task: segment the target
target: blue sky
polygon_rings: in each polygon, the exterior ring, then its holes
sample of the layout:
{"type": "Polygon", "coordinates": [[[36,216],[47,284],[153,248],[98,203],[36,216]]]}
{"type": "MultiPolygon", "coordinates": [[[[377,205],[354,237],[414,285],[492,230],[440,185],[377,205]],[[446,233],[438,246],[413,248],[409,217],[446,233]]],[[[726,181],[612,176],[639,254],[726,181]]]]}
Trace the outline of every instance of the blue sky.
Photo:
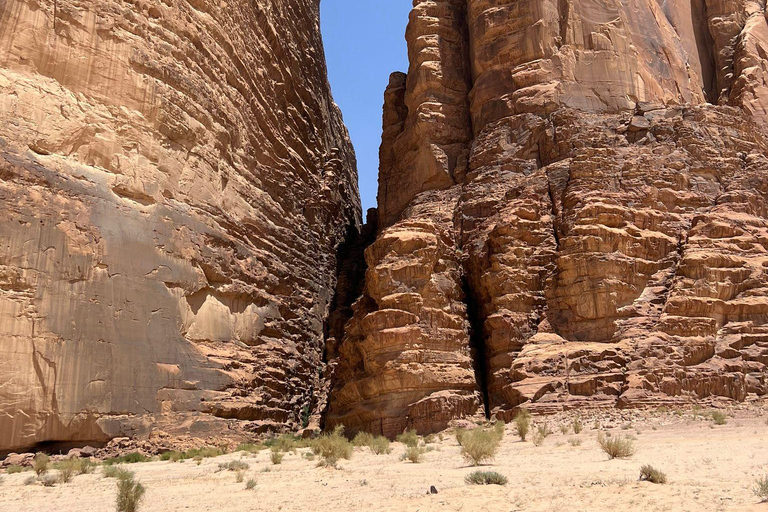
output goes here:
{"type": "Polygon", "coordinates": [[[412,0],[321,0],[321,23],[329,74],[334,99],[341,109],[357,154],[361,198],[364,210],[376,206],[378,163],[378,152],[381,136],[383,94],[391,71],[407,71],[407,51],[404,36],[412,0]]]}

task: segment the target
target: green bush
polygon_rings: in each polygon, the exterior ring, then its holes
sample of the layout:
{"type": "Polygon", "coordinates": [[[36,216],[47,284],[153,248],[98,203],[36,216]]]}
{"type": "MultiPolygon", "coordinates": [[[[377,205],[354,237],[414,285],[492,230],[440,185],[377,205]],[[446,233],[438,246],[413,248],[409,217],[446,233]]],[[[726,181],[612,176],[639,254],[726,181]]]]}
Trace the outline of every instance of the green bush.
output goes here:
{"type": "Polygon", "coordinates": [[[33,462],[33,469],[38,476],[42,475],[48,471],[50,459],[47,455],[39,451],[34,457],[33,462]]]}
{"type": "Polygon", "coordinates": [[[609,459],[624,458],[628,458],[635,454],[636,450],[633,439],[621,436],[610,437],[600,434],[598,437],[598,442],[601,448],[609,457],[609,459]]]}
{"type": "Polygon", "coordinates": [[[648,481],[655,484],[667,484],[667,478],[666,474],[661,471],[656,469],[649,465],[644,465],[641,467],[640,480],[648,481]]]}
{"type": "Polygon", "coordinates": [[[116,507],[117,512],[135,512],[137,511],[145,493],[145,489],[143,485],[135,481],[132,474],[118,479],[117,485],[118,491],[116,507]]]}
{"type": "Polygon", "coordinates": [[[281,464],[284,457],[284,454],[275,450],[272,450],[270,454],[270,458],[271,462],[275,465],[277,465],[281,464]]]}
{"type": "Polygon", "coordinates": [[[373,441],[374,437],[373,435],[367,432],[361,432],[363,431],[357,433],[352,441],[352,444],[357,447],[370,446],[371,442],[373,441]]]}
{"type": "Polygon", "coordinates": [[[300,447],[306,446],[306,442],[298,436],[291,434],[284,434],[279,437],[267,440],[264,445],[272,449],[277,449],[278,451],[287,452],[293,451],[300,447]]]}
{"type": "Polygon", "coordinates": [[[508,481],[506,477],[496,472],[476,471],[465,477],[465,483],[473,485],[506,485],[508,481]]]}
{"type": "Polygon", "coordinates": [[[455,435],[457,442],[459,446],[463,446],[464,438],[468,430],[467,429],[462,427],[459,427],[455,429],[455,435]]]}
{"type": "Polygon", "coordinates": [[[490,429],[482,428],[477,428],[465,431],[462,436],[461,444],[462,448],[461,452],[466,460],[476,466],[482,462],[492,460],[497,452],[503,437],[503,428],[494,427],[490,429]]]}
{"type": "Polygon", "coordinates": [[[8,474],[15,474],[20,473],[24,471],[24,467],[17,465],[10,465],[12,466],[8,466],[7,471],[8,474]]]}
{"type": "Polygon", "coordinates": [[[312,441],[311,447],[314,453],[320,457],[319,466],[336,467],[338,461],[342,459],[350,459],[353,452],[353,445],[343,436],[344,426],[338,426],[329,434],[324,434],[312,441]]]}
{"type": "Polygon", "coordinates": [[[427,451],[423,447],[413,446],[407,446],[405,451],[401,457],[401,460],[408,460],[413,463],[417,463],[421,462],[422,455],[427,451]]]}
{"type": "Polygon", "coordinates": [[[514,420],[518,436],[520,437],[521,441],[526,441],[527,436],[529,432],[531,423],[531,416],[529,412],[525,409],[521,409],[515,417],[514,420]]]}
{"type": "Polygon", "coordinates": [[[720,411],[716,411],[716,410],[711,412],[711,416],[715,425],[725,425],[727,422],[727,415],[720,411]]]}
{"type": "Polygon", "coordinates": [[[404,432],[396,437],[397,441],[404,444],[408,447],[417,447],[421,439],[415,430],[411,430],[409,429],[404,432]]]}
{"type": "Polygon", "coordinates": [[[753,489],[753,493],[757,496],[763,501],[768,501],[768,476],[760,478],[758,478],[755,482],[753,489]]]}
{"type": "Polygon", "coordinates": [[[377,455],[386,454],[391,453],[390,442],[386,437],[382,436],[375,436],[368,445],[372,452],[377,455]]]}

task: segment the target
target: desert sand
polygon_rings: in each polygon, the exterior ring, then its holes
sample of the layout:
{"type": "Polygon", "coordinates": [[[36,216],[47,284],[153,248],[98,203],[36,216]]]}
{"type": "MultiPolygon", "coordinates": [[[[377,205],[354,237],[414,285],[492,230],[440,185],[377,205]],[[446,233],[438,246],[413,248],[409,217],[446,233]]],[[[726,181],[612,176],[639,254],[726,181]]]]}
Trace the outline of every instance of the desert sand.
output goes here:
{"type": "MultiPolygon", "coordinates": [[[[768,474],[768,417],[762,407],[743,406],[729,411],[728,423],[717,426],[702,413],[671,411],[582,413],[584,428],[579,435],[561,432],[559,426],[568,423],[573,416],[565,414],[535,419],[538,424],[547,423],[554,432],[540,446],[518,440],[513,425],[507,425],[501,448],[495,460],[480,469],[496,471],[510,479],[506,486],[475,486],[464,483],[465,476],[476,469],[466,464],[451,430],[443,433],[427,446],[431,447],[418,465],[400,460],[405,446],[395,442],[389,455],[373,455],[368,448],[357,448],[351,460],[343,460],[337,469],[321,468],[304,457],[307,447],[286,455],[281,465],[272,465],[267,449],[256,454],[242,452],[206,459],[198,466],[192,459],[181,463],[159,461],[126,465],[147,488],[141,511],[385,511],[628,511],[759,511],[768,509],[751,491],[756,478],[768,474]],[[636,437],[637,454],[626,460],[609,460],[596,443],[599,432],[636,437]],[[244,482],[238,483],[234,472],[220,470],[218,464],[240,459],[250,464],[244,480],[256,479],[256,489],[246,490],[244,482]],[[638,480],[640,466],[648,463],[668,474],[669,484],[660,485],[638,480]],[[428,494],[431,485],[436,487],[438,494],[428,494]],[[579,438],[582,444],[575,446],[569,440],[579,438]]],[[[116,480],[102,477],[100,468],[91,474],[77,476],[69,483],[47,488],[39,484],[24,485],[31,472],[2,476],[0,487],[0,511],[44,511],[71,512],[115,510],[116,480]]]]}

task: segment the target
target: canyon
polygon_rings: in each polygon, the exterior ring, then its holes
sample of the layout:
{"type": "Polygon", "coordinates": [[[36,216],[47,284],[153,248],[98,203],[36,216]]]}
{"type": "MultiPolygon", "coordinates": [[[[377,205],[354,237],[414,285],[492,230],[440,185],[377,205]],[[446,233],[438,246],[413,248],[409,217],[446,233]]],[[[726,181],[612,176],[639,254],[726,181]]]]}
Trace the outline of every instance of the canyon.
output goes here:
{"type": "Polygon", "coordinates": [[[328,84],[319,25],[319,0],[161,0],[7,0],[0,3],[0,437],[0,452],[157,435],[208,436],[335,427],[394,436],[409,427],[427,435],[463,418],[512,419],[520,407],[546,414],[573,408],[661,406],[710,399],[740,401],[768,394],[768,132],[768,22],[764,1],[745,0],[415,0],[406,34],[410,69],[392,74],[384,96],[378,203],[363,226],[354,152],[328,84]]]}

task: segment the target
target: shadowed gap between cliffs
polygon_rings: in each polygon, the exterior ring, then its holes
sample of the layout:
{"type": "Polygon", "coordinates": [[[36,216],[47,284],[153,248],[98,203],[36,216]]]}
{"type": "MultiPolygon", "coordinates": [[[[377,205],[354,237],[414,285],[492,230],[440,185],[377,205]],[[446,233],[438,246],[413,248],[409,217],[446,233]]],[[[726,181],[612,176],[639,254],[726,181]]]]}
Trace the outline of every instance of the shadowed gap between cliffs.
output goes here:
{"type": "Polygon", "coordinates": [[[484,322],[482,316],[480,302],[476,297],[472,288],[466,276],[462,277],[462,287],[464,292],[467,309],[467,318],[470,325],[469,334],[471,354],[475,375],[475,379],[478,387],[481,392],[485,418],[490,420],[490,408],[488,386],[488,366],[486,345],[483,333],[483,326],[484,322]]]}
{"type": "MultiPolygon", "coordinates": [[[[324,322],[324,340],[322,360],[325,366],[338,355],[338,348],[342,341],[345,333],[345,325],[353,316],[352,304],[363,295],[367,265],[365,259],[365,251],[375,240],[378,227],[378,219],[377,210],[373,208],[368,210],[365,223],[359,232],[351,224],[348,228],[345,239],[337,248],[336,286],[332,300],[330,310],[324,322]]],[[[317,403],[317,398],[313,396],[310,409],[320,408],[315,413],[320,414],[320,426],[324,429],[332,391],[336,382],[331,381],[326,383],[328,387],[328,395],[324,403],[317,403]]]]}

